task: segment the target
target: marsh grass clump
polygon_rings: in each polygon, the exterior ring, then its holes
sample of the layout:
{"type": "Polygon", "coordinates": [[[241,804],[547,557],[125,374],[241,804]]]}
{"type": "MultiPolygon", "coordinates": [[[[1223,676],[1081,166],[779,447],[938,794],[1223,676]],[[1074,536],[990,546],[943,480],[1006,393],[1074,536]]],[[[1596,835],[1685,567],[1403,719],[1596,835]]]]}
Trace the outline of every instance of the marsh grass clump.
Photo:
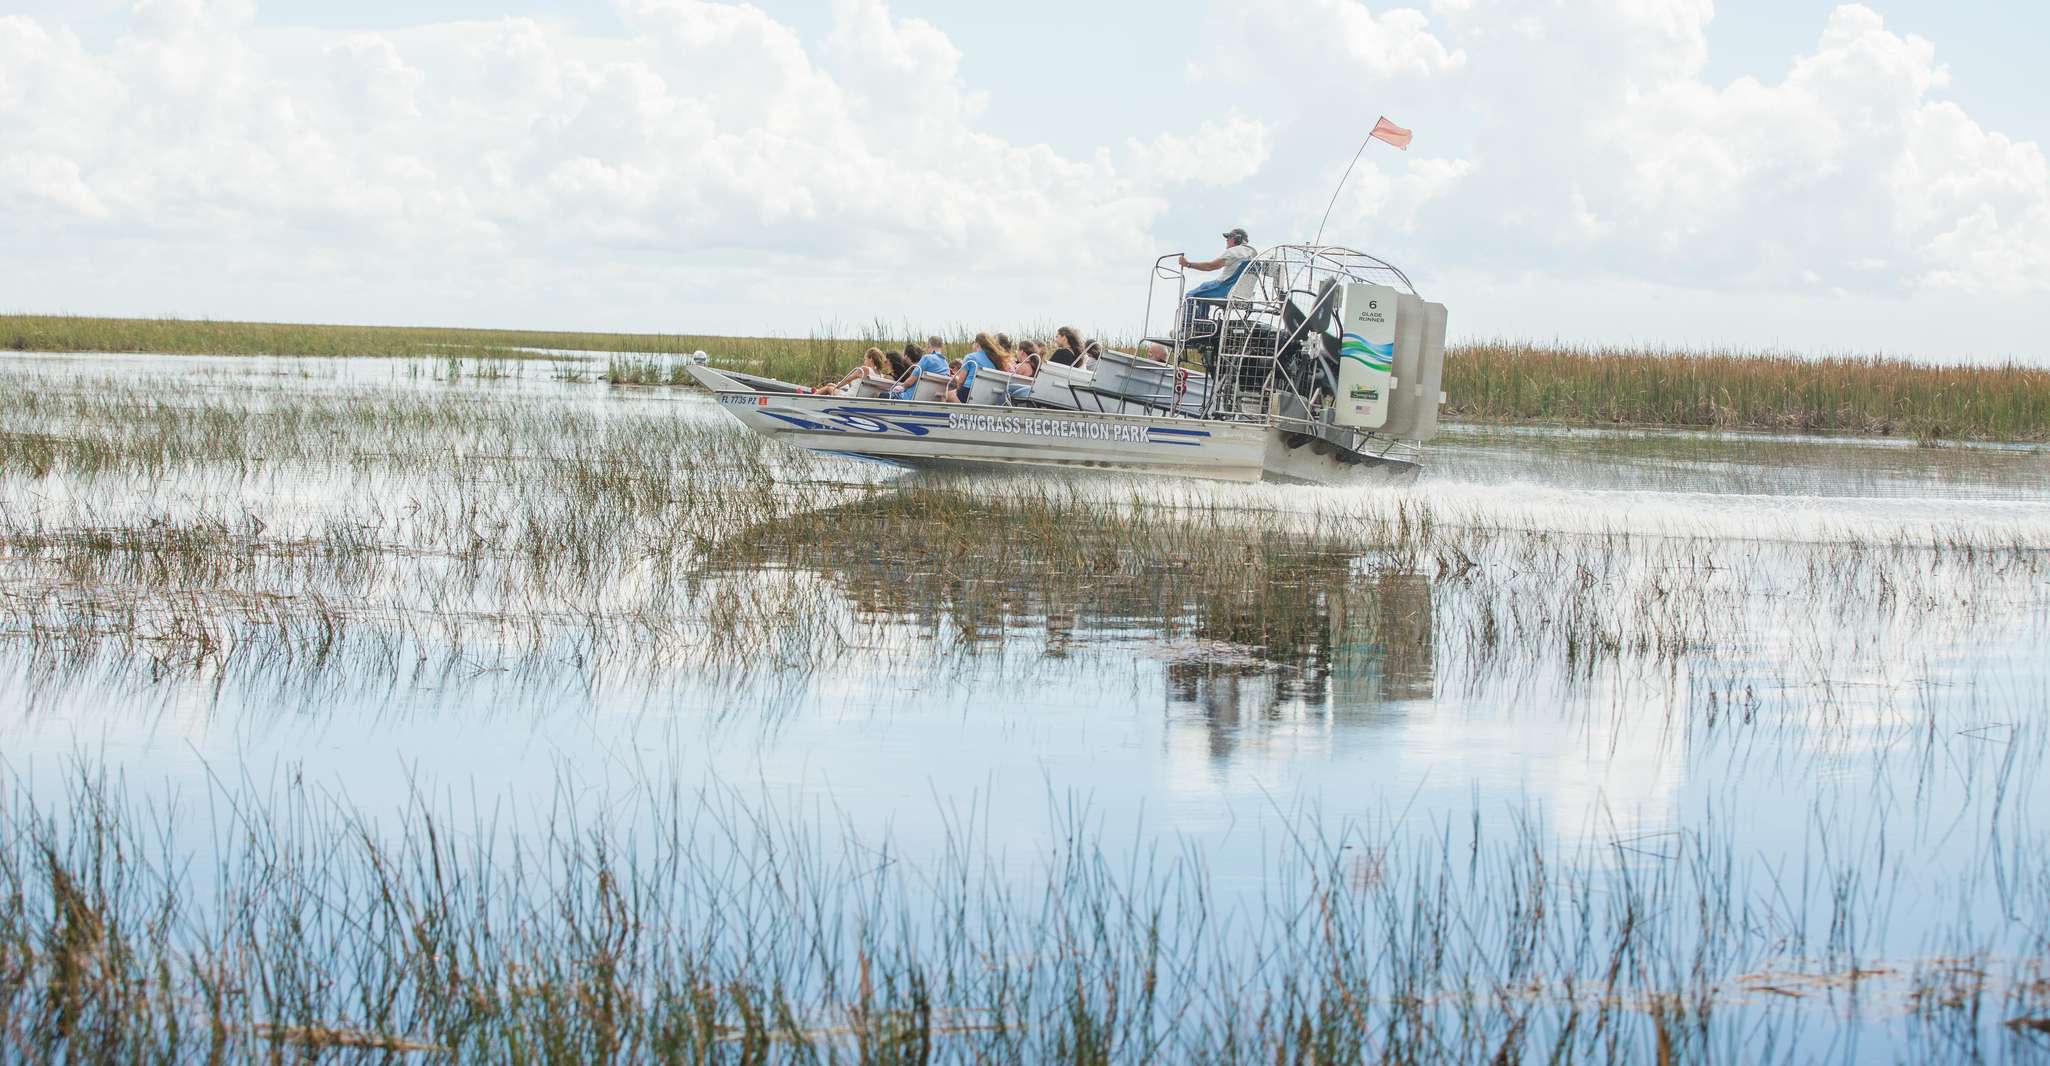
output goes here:
{"type": "Polygon", "coordinates": [[[632,356],[612,356],[599,379],[611,385],[679,385],[690,381],[683,362],[632,356]]]}
{"type": "MultiPolygon", "coordinates": [[[[722,788],[615,787],[594,812],[566,784],[538,809],[465,822],[414,793],[393,816],[376,819],[302,784],[214,786],[206,797],[155,805],[82,768],[42,802],[9,780],[0,808],[0,1023],[15,1053],[43,1061],[87,1055],[132,1059],[424,1053],[449,1061],[1273,1062],[1717,1061],[1838,1038],[1837,989],[1856,993],[1859,1018],[1901,1026],[1913,1043],[1986,1053],[2019,1050],[2027,1028],[1961,1019],[1957,1004],[2028,1003],[2044,899],[2022,897],[1998,928],[1974,930],[1970,968],[1886,954],[1876,921],[1892,893],[1843,891],[1871,856],[1853,839],[1822,843],[1831,815],[1817,810],[1808,865],[1760,877],[1729,827],[1712,823],[1684,847],[1648,856],[1624,841],[1562,847],[1533,822],[1508,830],[1338,825],[1298,811],[1267,853],[1266,889],[1252,897],[1222,891],[1200,853],[1113,850],[1085,805],[1056,801],[1042,852],[1023,872],[986,849],[971,819],[953,821],[938,852],[909,860],[889,841],[777,814],[722,788]]],[[[2014,873],[2042,877],[2042,856],[2028,853],[2014,873]]]]}

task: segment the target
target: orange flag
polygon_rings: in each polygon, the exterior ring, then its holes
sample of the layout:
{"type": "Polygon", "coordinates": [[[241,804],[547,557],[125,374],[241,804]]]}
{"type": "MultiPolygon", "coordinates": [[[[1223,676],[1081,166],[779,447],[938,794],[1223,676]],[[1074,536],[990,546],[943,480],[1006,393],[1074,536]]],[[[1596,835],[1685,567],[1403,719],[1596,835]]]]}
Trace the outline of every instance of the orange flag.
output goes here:
{"type": "Polygon", "coordinates": [[[1402,150],[1406,150],[1412,139],[1412,131],[1395,125],[1382,115],[1378,120],[1369,137],[1380,140],[1402,150]]]}

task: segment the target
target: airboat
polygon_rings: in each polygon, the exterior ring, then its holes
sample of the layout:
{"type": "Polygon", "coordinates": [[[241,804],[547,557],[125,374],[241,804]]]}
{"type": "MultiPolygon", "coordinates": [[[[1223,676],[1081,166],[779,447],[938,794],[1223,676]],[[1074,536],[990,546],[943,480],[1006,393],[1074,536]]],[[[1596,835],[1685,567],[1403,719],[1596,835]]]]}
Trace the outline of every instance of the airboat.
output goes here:
{"type": "Polygon", "coordinates": [[[1192,298],[1176,252],[1154,260],[1148,286],[1147,315],[1138,352],[1107,351],[1084,368],[1048,363],[1032,379],[986,369],[976,373],[966,402],[941,402],[951,380],[928,374],[904,398],[885,398],[882,379],[858,381],[851,392],[821,395],[799,385],[693,362],[687,371],[742,423],[768,436],[818,452],[917,468],[956,469],[1053,468],[1225,480],[1325,484],[1413,478],[1420,468],[1421,446],[1437,433],[1446,317],[1445,306],[1424,300],[1401,269],[1367,253],[1325,245],[1281,245],[1242,261],[1219,299],[1192,298]],[[1161,336],[1152,335],[1156,293],[1173,292],[1174,315],[1161,336]]]}

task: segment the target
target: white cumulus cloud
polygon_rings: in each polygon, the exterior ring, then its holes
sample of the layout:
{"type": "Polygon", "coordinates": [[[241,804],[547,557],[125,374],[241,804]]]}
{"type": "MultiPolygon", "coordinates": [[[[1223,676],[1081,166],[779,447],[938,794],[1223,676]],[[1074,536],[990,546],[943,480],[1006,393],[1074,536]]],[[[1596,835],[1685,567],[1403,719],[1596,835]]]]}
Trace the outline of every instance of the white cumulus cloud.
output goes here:
{"type": "MultiPolygon", "coordinates": [[[[55,18],[0,17],[0,284],[18,307],[436,321],[499,321],[509,307],[539,324],[803,330],[829,317],[1058,318],[1129,302],[1134,263],[1186,242],[1190,218],[1252,228],[1265,243],[1309,238],[1376,113],[1417,130],[1410,153],[1375,144],[1337,195],[1328,238],[1392,254],[1419,280],[1458,279],[1472,291],[1649,293],[1707,308],[1742,299],[1776,322],[1814,322],[1856,346],[1873,308],[1932,287],[1974,302],[1982,322],[2014,322],[2050,292],[2050,169],[2041,146],[1988,128],[1951,98],[1943,43],[1901,33],[1866,5],[1837,7],[1798,53],[1733,81],[1708,78],[1712,0],[1438,0],[1408,8],[1350,0],[1214,3],[1201,13],[1193,60],[1159,58],[1147,85],[1187,79],[1146,121],[1092,143],[1039,143],[1003,134],[992,116],[1037,90],[1029,76],[982,82],[942,20],[899,17],[883,0],[832,0],[826,27],[807,32],[762,6],[707,0],[617,0],[624,35],[586,35],[542,18],[513,18],[365,32],[260,25],[244,0],[145,0],[116,37],[86,42],[55,18]]],[[[1603,322],[1540,322],[1530,333],[1603,338],[1603,322]]],[[[1983,346],[2036,343],[1987,331],[1983,346]]]]}
{"type": "MultiPolygon", "coordinates": [[[[588,38],[534,19],[436,25],[385,33],[263,30],[247,4],[148,0],[112,46],[90,51],[67,31],[19,17],[0,22],[0,233],[54,233],[66,213],[155,246],[161,260],[208,259],[206,244],[266,249],[288,270],[296,250],[357,254],[364,275],[389,275],[394,259],[430,274],[517,257],[657,256],[653,269],[718,276],[714,260],[787,258],[820,276],[915,262],[967,274],[1056,262],[1079,271],[1151,248],[1147,228],[1165,206],[1158,189],[1119,169],[1108,150],[1007,142],[981,126],[982,97],[959,78],[960,52],[936,25],[895,16],[878,0],[835,0],[833,30],[815,44],[759,7],[701,0],[621,0],[628,38],[588,38]]],[[[1265,161],[1260,124],[1236,118],[1163,135],[1150,145],[1196,182],[1242,180],[1265,161]]]]}
{"type": "Polygon", "coordinates": [[[1901,289],[1935,282],[1985,294],[2050,290],[2042,258],[2050,252],[2050,179],[2040,147],[1989,132],[1940,95],[1949,78],[1932,42],[1891,31],[1876,12],[1855,3],[1835,9],[1811,49],[1791,59],[1780,77],[1711,84],[1701,77],[1711,6],[1703,0],[1640,0],[1585,8],[1509,32],[1493,29],[1507,8],[1479,1],[1454,24],[1487,23],[1461,39],[1473,58],[1460,94],[1487,117],[1476,141],[1477,177],[1445,211],[1493,218],[1497,229],[1522,248],[1548,247],[1579,268],[1667,283],[1709,286],[1901,289]],[[1614,63],[1596,63],[1591,48],[1614,54],[1614,63]]]}
{"type": "Polygon", "coordinates": [[[1219,121],[1206,121],[1190,134],[1163,133],[1145,142],[1129,138],[1126,147],[1134,170],[1147,175],[1152,184],[1188,182],[1211,185],[1233,185],[1257,175],[1269,159],[1268,131],[1263,124],[1234,113],[1219,121]]]}
{"type": "Polygon", "coordinates": [[[1836,9],[1813,50],[1794,59],[1782,80],[1766,83],[1747,78],[1717,89],[1692,78],[1656,83],[1597,130],[1591,150],[1618,163],[1609,180],[1586,183],[1600,194],[1601,213],[1656,252],[1689,260],[1710,279],[1756,278],[1769,283],[1838,286],[1911,285],[1932,281],[1988,291],[2050,290],[2050,272],[2039,269],[2050,242],[2050,175],[2040,148],[1987,132],[1955,105],[1933,95],[1948,81],[1931,42],[1890,32],[1875,12],[1854,4],[1836,9]]]}
{"type": "Polygon", "coordinates": [[[1431,32],[1429,16],[1413,8],[1393,8],[1378,12],[1358,0],[1286,0],[1278,4],[1221,3],[1210,5],[1207,30],[1215,49],[1203,68],[1225,78],[1263,81],[1303,77],[1306,68],[1320,69],[1356,83],[1361,74],[1377,77],[1429,76],[1463,66],[1466,56],[1431,32]]]}

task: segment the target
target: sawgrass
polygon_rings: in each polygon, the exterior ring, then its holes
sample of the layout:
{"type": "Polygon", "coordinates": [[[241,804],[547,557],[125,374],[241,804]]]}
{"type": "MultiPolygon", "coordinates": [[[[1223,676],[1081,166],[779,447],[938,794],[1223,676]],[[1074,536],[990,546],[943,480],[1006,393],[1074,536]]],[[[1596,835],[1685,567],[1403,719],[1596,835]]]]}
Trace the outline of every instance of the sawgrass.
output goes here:
{"type": "Polygon", "coordinates": [[[1471,421],[1686,427],[1898,436],[1921,439],[2050,440],[2050,369],[2008,365],[1980,366],[1923,364],[1893,358],[1844,356],[1814,359],[1785,354],[1553,347],[1501,340],[1467,344],[1448,352],[1444,377],[1449,417],[1471,421]]]}
{"type": "Polygon", "coordinates": [[[626,334],[429,327],[400,327],[224,321],[172,318],[135,319],[53,315],[0,315],[0,349],[29,352],[153,353],[191,355],[224,355],[422,357],[548,357],[551,350],[657,353],[691,351],[714,339],[658,334],[626,334]]]}

